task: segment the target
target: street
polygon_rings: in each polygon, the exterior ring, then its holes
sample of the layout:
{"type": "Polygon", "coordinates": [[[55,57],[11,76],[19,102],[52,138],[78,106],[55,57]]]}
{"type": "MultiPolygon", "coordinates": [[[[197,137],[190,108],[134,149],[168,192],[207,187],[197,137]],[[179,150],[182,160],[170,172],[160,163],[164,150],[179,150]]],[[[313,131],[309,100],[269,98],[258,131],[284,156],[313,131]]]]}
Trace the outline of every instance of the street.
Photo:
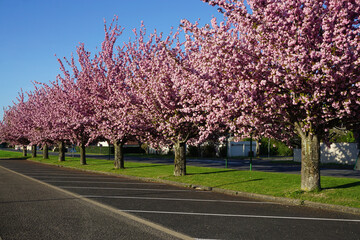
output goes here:
{"type": "Polygon", "coordinates": [[[273,202],[268,202],[210,192],[172,186],[163,184],[137,181],[131,179],[98,174],[89,173],[40,164],[24,160],[0,160],[1,193],[0,200],[0,236],[3,240],[12,239],[153,239],[171,239],[191,237],[201,239],[359,239],[360,233],[360,216],[316,209],[300,206],[288,206],[273,202]],[[56,186],[54,189],[37,181],[39,181],[56,186]],[[108,211],[107,206],[118,211],[108,211]],[[13,170],[28,177],[12,172],[13,170]],[[129,213],[134,219],[127,218],[129,213]],[[86,202],[83,198],[92,200],[86,202]],[[72,193],[67,195],[66,190],[72,193]]]}

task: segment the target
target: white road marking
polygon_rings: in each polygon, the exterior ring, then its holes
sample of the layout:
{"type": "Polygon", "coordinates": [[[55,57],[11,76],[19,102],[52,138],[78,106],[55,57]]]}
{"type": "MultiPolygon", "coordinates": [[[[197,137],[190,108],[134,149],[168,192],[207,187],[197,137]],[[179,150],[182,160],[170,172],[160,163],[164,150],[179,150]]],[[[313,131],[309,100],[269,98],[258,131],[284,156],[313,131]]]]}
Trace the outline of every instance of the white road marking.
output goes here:
{"type": "Polygon", "coordinates": [[[89,181],[72,181],[54,180],[43,180],[44,182],[53,183],[57,183],[55,182],[62,183],[88,183],[105,184],[123,184],[128,185],[126,184],[133,185],[144,185],[148,184],[157,185],[167,185],[165,184],[160,183],[146,182],[141,183],[131,182],[125,182],[127,181],[119,182],[115,182],[117,181],[111,182],[107,182],[89,181]]]}
{"type": "Polygon", "coordinates": [[[103,177],[91,176],[93,177],[85,176],[67,176],[69,177],[62,176],[56,177],[58,176],[53,176],[49,175],[47,176],[31,175],[26,175],[33,178],[37,178],[41,179],[46,178],[51,178],[68,179],[91,179],[96,180],[101,179],[105,179],[109,180],[110,179],[114,179],[110,177],[103,177]]]}
{"type": "Polygon", "coordinates": [[[226,200],[222,200],[202,199],[196,199],[176,198],[162,198],[146,197],[142,197],[122,196],[108,196],[88,195],[82,195],[82,197],[93,198],[102,198],[121,199],[131,199],[150,200],[155,200],[174,201],[185,201],[204,202],[210,202],[229,203],[236,203],[255,204],[274,204],[276,205],[280,203],[271,202],[267,202],[249,201],[240,201],[226,200]]]}
{"type": "Polygon", "coordinates": [[[323,221],[327,221],[348,222],[356,222],[360,223],[360,219],[344,219],[326,218],[322,218],[302,217],[280,216],[275,216],[257,215],[253,215],[231,214],[225,214],[205,213],[183,212],[177,212],[161,211],[157,211],[135,210],[125,210],[123,209],[119,211],[134,213],[143,213],[160,214],[164,214],[183,215],[187,215],[206,216],[227,217],[231,217],[252,218],[256,218],[275,219],[279,219],[300,220],[304,220],[323,221]]]}
{"type": "Polygon", "coordinates": [[[79,176],[79,174],[73,173],[68,174],[64,173],[58,173],[52,172],[54,173],[50,172],[38,173],[33,172],[29,173],[24,173],[24,172],[22,173],[32,177],[33,176],[42,176],[40,177],[45,176],[79,176]]]}
{"type": "Polygon", "coordinates": [[[125,190],[142,191],[156,191],[173,192],[193,192],[193,190],[183,190],[173,189],[175,190],[167,189],[155,189],[131,188],[124,188],[106,187],[87,187],[69,186],[58,186],[58,187],[66,189],[91,189],[108,190],[125,190]]]}
{"type": "MultiPolygon", "coordinates": [[[[221,240],[219,239],[207,239],[199,238],[195,238],[195,240],[221,240]]],[[[0,240],[1,240],[1,239],[0,238],[0,240]]]]}

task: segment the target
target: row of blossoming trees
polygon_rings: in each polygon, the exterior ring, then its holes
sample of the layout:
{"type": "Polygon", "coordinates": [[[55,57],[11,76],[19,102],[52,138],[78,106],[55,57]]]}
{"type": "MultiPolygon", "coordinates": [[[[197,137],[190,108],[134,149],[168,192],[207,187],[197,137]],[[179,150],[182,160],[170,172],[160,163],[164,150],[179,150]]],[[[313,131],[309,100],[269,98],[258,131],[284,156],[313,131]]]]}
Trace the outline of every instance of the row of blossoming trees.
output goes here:
{"type": "MultiPolygon", "coordinates": [[[[115,41],[123,31],[114,21],[109,27],[105,27],[105,38],[99,52],[92,56],[82,44],[77,48],[77,58],[59,60],[61,73],[55,81],[48,84],[36,83],[33,92],[21,93],[17,102],[6,110],[1,125],[1,140],[18,144],[59,144],[60,151],[65,141],[79,144],[81,151],[81,163],[86,164],[84,148],[86,144],[101,139],[106,139],[115,145],[115,168],[124,168],[122,147],[127,140],[136,138],[154,145],[173,145],[175,153],[175,175],[186,175],[185,144],[199,143],[211,138],[224,136],[228,131],[240,136],[266,136],[289,142],[293,136],[301,137],[302,152],[301,187],[304,191],[320,189],[319,150],[320,141],[328,140],[330,129],[339,125],[354,129],[358,127],[360,116],[360,4],[359,0],[341,1],[290,0],[286,1],[260,0],[247,1],[252,9],[251,14],[242,1],[228,0],[203,0],[216,7],[225,15],[224,22],[218,23],[214,17],[210,25],[203,26],[183,20],[178,30],[166,36],[156,32],[147,35],[143,24],[139,31],[134,30],[135,39],[115,48],[115,41]]],[[[60,153],[60,160],[64,160],[64,155],[60,153]]]]}

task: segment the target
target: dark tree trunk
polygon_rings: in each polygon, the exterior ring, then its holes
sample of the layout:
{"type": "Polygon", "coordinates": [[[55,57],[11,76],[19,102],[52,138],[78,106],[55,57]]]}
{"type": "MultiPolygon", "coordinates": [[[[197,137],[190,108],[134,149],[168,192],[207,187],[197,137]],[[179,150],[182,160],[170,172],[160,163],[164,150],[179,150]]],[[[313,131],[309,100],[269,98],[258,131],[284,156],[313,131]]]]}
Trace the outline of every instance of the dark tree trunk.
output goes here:
{"type": "Polygon", "coordinates": [[[86,165],[86,157],[85,144],[83,143],[81,143],[79,147],[80,147],[80,164],[82,165],[86,165]]]}
{"type": "Polygon", "coordinates": [[[320,142],[317,135],[305,134],[301,136],[301,190],[308,191],[312,191],[321,190],[320,177],[320,142]]]}
{"type": "Polygon", "coordinates": [[[32,158],[36,158],[37,156],[37,145],[35,144],[34,143],[31,147],[32,154],[32,158]]]}
{"type": "Polygon", "coordinates": [[[43,146],[43,159],[49,159],[48,154],[48,146],[49,145],[45,144],[43,146]]]}
{"type": "Polygon", "coordinates": [[[356,163],[354,167],[354,170],[360,170],[360,130],[355,130],[354,132],[354,136],[356,140],[357,144],[358,153],[356,163]]]}
{"type": "Polygon", "coordinates": [[[26,157],[27,155],[27,146],[23,145],[23,156],[26,157]]]}
{"type": "Polygon", "coordinates": [[[59,141],[59,161],[62,162],[60,161],[65,161],[65,144],[62,140],[60,143],[59,141]]]}
{"type": "Polygon", "coordinates": [[[184,142],[177,142],[174,146],[175,157],[174,162],[174,176],[182,176],[186,175],[186,143],[184,142]]]}
{"type": "Polygon", "coordinates": [[[258,139],[256,141],[256,157],[259,157],[260,155],[260,141],[262,140],[258,139]]]}
{"type": "Polygon", "coordinates": [[[114,168],[117,169],[125,169],[124,164],[124,159],[123,142],[117,140],[117,141],[114,142],[114,168]]]}
{"type": "Polygon", "coordinates": [[[359,150],[356,162],[355,167],[354,165],[354,170],[360,170],[360,148],[359,150]]]}

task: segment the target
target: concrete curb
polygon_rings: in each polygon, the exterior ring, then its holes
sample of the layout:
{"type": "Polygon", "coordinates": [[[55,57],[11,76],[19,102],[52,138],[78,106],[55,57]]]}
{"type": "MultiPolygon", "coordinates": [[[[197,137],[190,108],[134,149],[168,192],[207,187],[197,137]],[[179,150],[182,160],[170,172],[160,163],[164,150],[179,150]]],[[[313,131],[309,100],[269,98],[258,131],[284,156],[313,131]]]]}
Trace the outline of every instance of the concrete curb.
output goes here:
{"type": "Polygon", "coordinates": [[[360,215],[360,208],[356,208],[337,205],[314,202],[306,200],[294,199],[282,197],[278,197],[267,195],[245,192],[223,189],[219,188],[215,188],[207,186],[198,185],[176,182],[168,180],[161,179],[132,176],[115,173],[104,172],[98,171],[93,170],[81,169],[74,167],[65,167],[60,165],[56,165],[47,163],[42,163],[35,161],[31,160],[27,160],[35,163],[65,168],[86,172],[98,174],[102,174],[117,177],[125,178],[147,182],[162,183],[175,186],[188,188],[192,188],[197,190],[208,191],[229,195],[249,198],[272,202],[277,202],[277,203],[295,206],[304,206],[319,209],[329,210],[343,213],[347,213],[351,214],[360,215]]]}

